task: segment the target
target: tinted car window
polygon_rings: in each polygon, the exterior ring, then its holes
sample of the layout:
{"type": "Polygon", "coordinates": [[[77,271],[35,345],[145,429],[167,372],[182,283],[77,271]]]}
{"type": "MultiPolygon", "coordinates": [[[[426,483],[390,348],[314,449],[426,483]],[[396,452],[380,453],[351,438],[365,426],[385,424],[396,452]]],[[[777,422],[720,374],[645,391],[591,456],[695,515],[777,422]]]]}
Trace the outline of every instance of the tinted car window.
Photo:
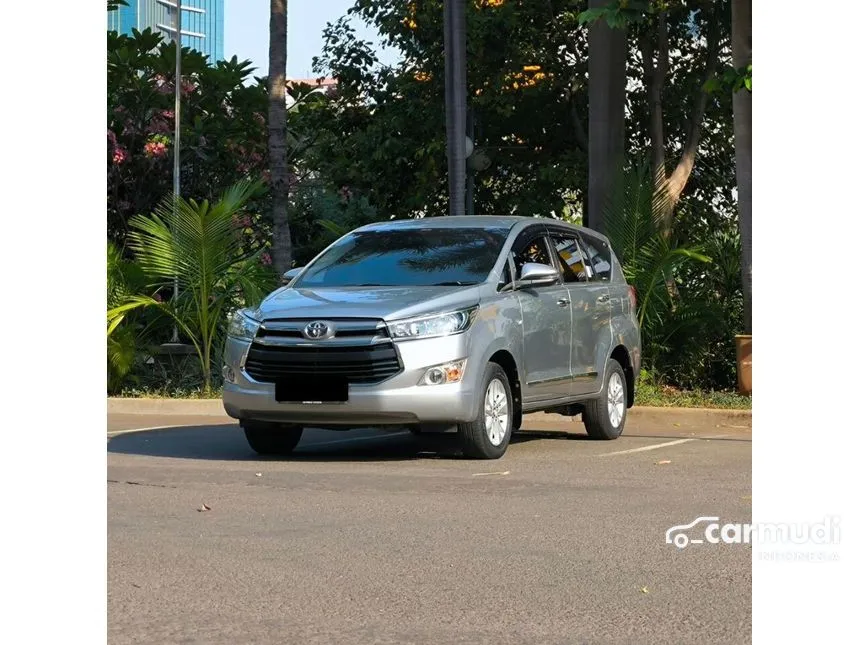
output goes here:
{"type": "Polygon", "coordinates": [[[575,236],[562,234],[563,233],[553,232],[551,238],[557,252],[560,266],[562,267],[564,278],[566,283],[577,282],[587,282],[590,267],[581,250],[578,242],[575,236]]]}
{"type": "Polygon", "coordinates": [[[396,286],[419,286],[473,284],[486,280],[498,257],[507,234],[507,230],[496,228],[409,228],[407,229],[357,231],[344,237],[308,267],[305,273],[293,287],[396,286]]]}
{"type": "Polygon", "coordinates": [[[608,246],[605,242],[591,238],[584,238],[583,243],[584,249],[591,263],[594,274],[594,279],[606,281],[611,280],[611,269],[612,265],[611,252],[608,246]]]}

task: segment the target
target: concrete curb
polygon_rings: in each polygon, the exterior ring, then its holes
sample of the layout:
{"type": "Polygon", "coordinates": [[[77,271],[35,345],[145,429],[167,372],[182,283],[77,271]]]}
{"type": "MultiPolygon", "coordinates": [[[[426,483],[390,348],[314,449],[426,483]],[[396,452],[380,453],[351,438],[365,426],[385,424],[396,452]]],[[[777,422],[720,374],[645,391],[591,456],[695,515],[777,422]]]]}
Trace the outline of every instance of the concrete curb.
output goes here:
{"type": "MultiPolygon", "coordinates": [[[[752,426],[752,410],[735,410],[695,408],[652,407],[634,406],[629,413],[630,419],[641,422],[670,423],[677,422],[686,425],[721,426],[752,426]]],[[[108,397],[108,414],[129,414],[227,417],[220,399],[157,399],[108,397]]],[[[550,416],[543,413],[535,413],[526,416],[538,422],[550,416]]]]}
{"type": "Polygon", "coordinates": [[[174,415],[193,416],[217,416],[226,417],[221,399],[169,399],[108,397],[108,414],[174,415]]]}

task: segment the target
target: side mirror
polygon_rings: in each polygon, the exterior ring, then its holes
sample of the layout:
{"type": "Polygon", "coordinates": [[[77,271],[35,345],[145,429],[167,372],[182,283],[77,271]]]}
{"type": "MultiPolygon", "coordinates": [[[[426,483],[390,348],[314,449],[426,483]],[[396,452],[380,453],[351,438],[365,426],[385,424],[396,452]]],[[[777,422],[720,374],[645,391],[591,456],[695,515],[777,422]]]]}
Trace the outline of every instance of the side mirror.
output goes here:
{"type": "Polygon", "coordinates": [[[287,283],[291,282],[303,269],[305,267],[295,267],[285,272],[282,277],[284,282],[287,283]]]}
{"type": "Polygon", "coordinates": [[[525,263],[522,268],[517,283],[517,288],[525,288],[551,284],[557,281],[559,277],[559,273],[554,267],[540,263],[525,263]]]}

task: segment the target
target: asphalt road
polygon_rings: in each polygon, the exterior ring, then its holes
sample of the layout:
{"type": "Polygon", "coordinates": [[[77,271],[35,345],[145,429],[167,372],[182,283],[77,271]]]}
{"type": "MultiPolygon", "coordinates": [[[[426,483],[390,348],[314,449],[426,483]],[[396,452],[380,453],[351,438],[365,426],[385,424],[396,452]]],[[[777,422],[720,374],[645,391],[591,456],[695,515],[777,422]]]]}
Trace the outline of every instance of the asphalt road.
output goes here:
{"type": "Polygon", "coordinates": [[[720,428],[692,432],[680,427],[628,428],[620,441],[600,442],[585,439],[581,423],[551,417],[516,436],[502,461],[470,461],[458,457],[452,437],[423,438],[364,430],[345,433],[307,431],[294,458],[257,459],[236,426],[217,419],[115,415],[108,419],[108,635],[110,643],[742,643],[751,641],[751,548],[746,545],[692,545],[682,551],[663,542],[667,528],[710,514],[735,523],[751,521],[751,436],[748,430],[720,428]],[[122,433],[131,428],[176,424],[182,428],[122,433]]]}

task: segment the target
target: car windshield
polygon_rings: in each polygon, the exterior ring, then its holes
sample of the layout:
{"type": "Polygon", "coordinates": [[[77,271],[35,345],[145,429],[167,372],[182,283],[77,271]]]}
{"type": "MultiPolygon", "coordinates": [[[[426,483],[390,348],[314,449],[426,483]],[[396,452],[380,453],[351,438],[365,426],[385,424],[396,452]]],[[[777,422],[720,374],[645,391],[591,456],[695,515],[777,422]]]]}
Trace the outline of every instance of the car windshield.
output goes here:
{"type": "Polygon", "coordinates": [[[381,230],[356,231],[344,237],[310,265],[294,287],[411,286],[454,286],[475,284],[486,280],[498,257],[507,235],[507,230],[500,228],[445,228],[428,227],[381,230]]]}

